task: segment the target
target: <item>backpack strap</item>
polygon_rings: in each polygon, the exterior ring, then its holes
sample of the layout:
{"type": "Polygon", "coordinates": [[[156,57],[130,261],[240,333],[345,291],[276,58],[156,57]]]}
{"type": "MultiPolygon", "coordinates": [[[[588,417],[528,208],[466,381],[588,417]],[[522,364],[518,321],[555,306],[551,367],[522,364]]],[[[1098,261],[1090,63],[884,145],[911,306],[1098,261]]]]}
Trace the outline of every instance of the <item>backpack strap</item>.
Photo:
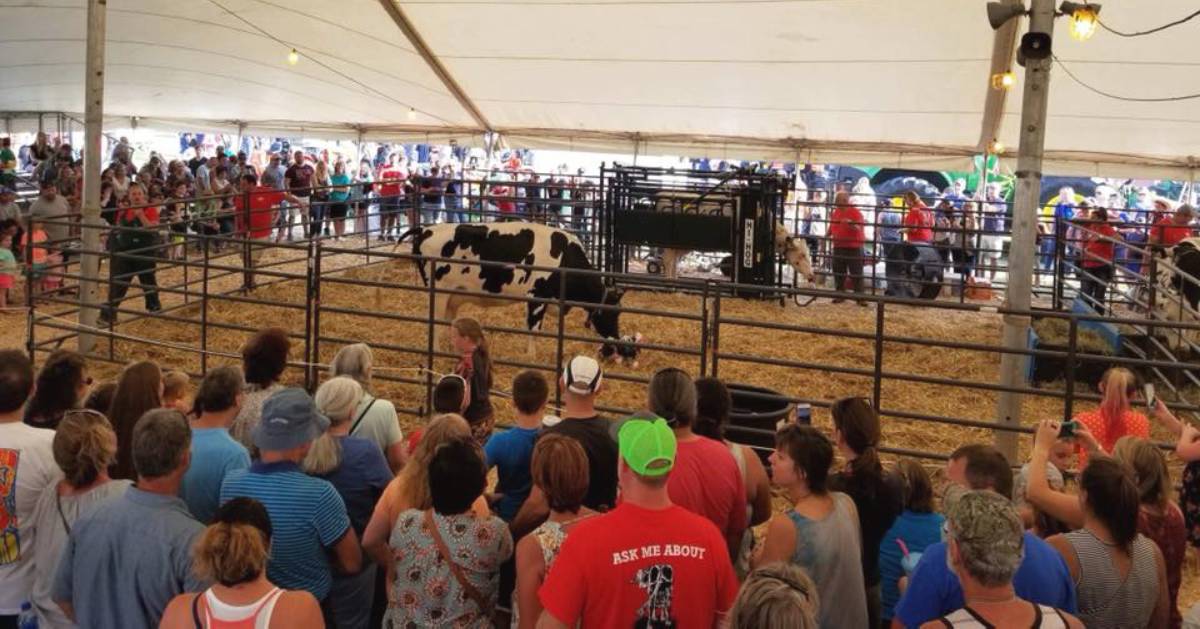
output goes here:
{"type": "Polygon", "coordinates": [[[443,560],[447,563],[452,574],[456,580],[463,589],[465,594],[473,601],[483,614],[485,618],[492,618],[493,607],[476,587],[470,583],[460,566],[453,561],[451,554],[436,526],[433,516],[433,509],[425,510],[424,525],[429,531],[443,560]]]}

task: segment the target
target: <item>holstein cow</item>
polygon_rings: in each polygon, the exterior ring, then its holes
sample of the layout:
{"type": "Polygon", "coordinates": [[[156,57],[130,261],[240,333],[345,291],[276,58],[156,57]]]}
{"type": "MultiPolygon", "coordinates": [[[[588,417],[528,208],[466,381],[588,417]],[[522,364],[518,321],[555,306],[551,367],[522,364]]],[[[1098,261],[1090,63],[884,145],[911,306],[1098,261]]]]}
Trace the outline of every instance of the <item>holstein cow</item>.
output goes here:
{"type": "MultiPolygon", "coordinates": [[[[477,224],[439,224],[410,229],[399,241],[413,237],[413,253],[422,257],[455,259],[475,264],[418,260],[418,271],[427,287],[432,275],[439,290],[461,290],[508,296],[558,299],[563,287],[565,300],[600,305],[619,306],[623,291],[607,288],[598,275],[568,273],[564,282],[558,269],[594,270],[579,239],[568,231],[540,224],[519,222],[477,224]],[[545,267],[553,270],[532,270],[514,265],[545,267]]],[[[452,321],[463,303],[488,307],[510,306],[514,301],[477,295],[439,293],[435,299],[435,319],[452,321]]],[[[617,309],[588,307],[587,325],[605,339],[620,339],[617,309]]],[[[528,302],[526,326],[531,330],[540,330],[548,304],[544,302],[528,302]]],[[[632,353],[628,347],[614,348],[607,342],[602,351],[632,353]]],[[[533,353],[535,337],[530,337],[528,352],[533,353]]],[[[440,327],[434,337],[440,340],[440,327]]]]}
{"type": "MultiPolygon", "coordinates": [[[[1200,323],[1200,238],[1194,237],[1183,240],[1164,252],[1157,262],[1155,282],[1156,288],[1154,318],[1189,323],[1200,323]]],[[[1194,344],[1200,344],[1200,330],[1185,330],[1182,334],[1176,329],[1159,330],[1167,335],[1171,349],[1179,349],[1184,345],[1182,338],[1194,344]]]]}
{"type": "MultiPolygon", "coordinates": [[[[797,275],[802,277],[810,283],[815,283],[815,274],[812,267],[811,253],[804,238],[792,237],[782,223],[776,223],[774,236],[775,252],[777,256],[782,256],[794,270],[797,275]]],[[[677,271],[678,259],[689,252],[682,249],[664,248],[662,257],[664,278],[673,279],[677,278],[677,271]]],[[[721,262],[721,272],[727,276],[732,277],[733,265],[733,256],[727,256],[721,262]]]]}

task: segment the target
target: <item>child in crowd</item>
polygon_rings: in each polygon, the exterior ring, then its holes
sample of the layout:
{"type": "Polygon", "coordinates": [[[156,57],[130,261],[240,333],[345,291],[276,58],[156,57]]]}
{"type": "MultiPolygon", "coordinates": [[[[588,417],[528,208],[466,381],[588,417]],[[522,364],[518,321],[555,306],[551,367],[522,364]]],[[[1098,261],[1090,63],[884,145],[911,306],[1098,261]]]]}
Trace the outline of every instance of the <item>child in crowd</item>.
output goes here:
{"type": "MultiPolygon", "coordinates": [[[[464,378],[456,374],[449,374],[442,377],[435,386],[433,393],[431,418],[444,414],[463,414],[469,401],[467,393],[468,387],[464,378]]],[[[408,455],[412,456],[420,442],[423,434],[423,429],[417,428],[409,433],[406,445],[408,455]]]]}
{"type": "Polygon", "coordinates": [[[17,276],[19,272],[19,267],[13,249],[13,241],[16,231],[16,222],[11,220],[0,223],[0,314],[6,313],[8,306],[8,291],[15,286],[17,276]]]}
{"type": "MultiPolygon", "coordinates": [[[[33,288],[35,297],[55,289],[61,285],[61,278],[48,274],[52,267],[56,267],[62,261],[61,256],[58,252],[50,252],[45,244],[49,239],[47,234],[41,225],[35,223],[30,231],[26,233],[23,246],[31,248],[32,265],[31,272],[34,284],[33,288]]],[[[54,268],[54,273],[61,272],[61,269],[54,268]]]]}
{"type": "Polygon", "coordinates": [[[909,459],[903,459],[897,464],[896,471],[902,487],[903,510],[883,537],[879,549],[879,569],[881,577],[881,617],[884,621],[883,626],[890,626],[901,590],[900,582],[908,577],[926,547],[941,540],[942,528],[945,517],[933,511],[933,487],[928,473],[920,463],[909,459]]]}
{"type": "Polygon", "coordinates": [[[173,260],[185,258],[185,252],[187,228],[187,213],[188,185],[185,179],[176,183],[170,200],[165,206],[166,221],[170,226],[170,239],[172,246],[167,248],[167,257],[173,260]]]}
{"type": "Polygon", "coordinates": [[[482,447],[491,435],[494,424],[494,413],[490,400],[490,392],[493,384],[492,365],[488,345],[481,326],[477,320],[469,318],[458,318],[451,325],[451,341],[461,357],[454,371],[466,380],[468,387],[469,401],[463,415],[471,426],[474,439],[482,447]]]}
{"type": "Polygon", "coordinates": [[[193,391],[189,377],[181,371],[168,371],[163,376],[163,407],[178,410],[186,416],[192,411],[193,391]]]}
{"type": "Polygon", "coordinates": [[[498,468],[498,481],[495,491],[495,512],[508,523],[512,520],[530,493],[532,481],[530,471],[533,447],[540,429],[549,394],[549,387],[544,377],[538,372],[528,370],[520,373],[513,379],[512,386],[513,403],[517,424],[509,429],[490,436],[484,448],[485,461],[489,470],[494,466],[498,468]]]}

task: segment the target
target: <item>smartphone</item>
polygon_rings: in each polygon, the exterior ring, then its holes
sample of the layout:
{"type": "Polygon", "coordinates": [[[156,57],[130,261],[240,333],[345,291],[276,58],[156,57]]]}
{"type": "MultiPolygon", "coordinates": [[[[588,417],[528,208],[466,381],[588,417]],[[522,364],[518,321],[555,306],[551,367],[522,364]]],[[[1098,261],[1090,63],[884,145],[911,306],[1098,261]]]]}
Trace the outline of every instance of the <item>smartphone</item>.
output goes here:
{"type": "Polygon", "coordinates": [[[1074,437],[1076,428],[1078,427],[1078,422],[1074,420],[1068,420],[1061,423],[1058,435],[1058,439],[1070,439],[1074,437]]]}
{"type": "Polygon", "coordinates": [[[1155,392],[1155,388],[1153,383],[1146,383],[1144,386],[1144,395],[1148,409],[1154,410],[1156,403],[1155,392]]]}

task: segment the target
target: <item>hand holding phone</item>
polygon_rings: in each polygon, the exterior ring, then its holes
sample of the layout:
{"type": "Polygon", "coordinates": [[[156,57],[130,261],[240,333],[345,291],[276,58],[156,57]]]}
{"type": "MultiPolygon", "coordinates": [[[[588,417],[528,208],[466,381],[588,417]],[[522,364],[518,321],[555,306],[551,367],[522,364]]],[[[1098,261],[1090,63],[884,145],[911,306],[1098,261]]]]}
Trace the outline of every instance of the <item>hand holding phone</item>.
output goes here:
{"type": "Polygon", "coordinates": [[[1073,420],[1066,420],[1060,426],[1058,437],[1060,439],[1070,439],[1074,438],[1076,429],[1079,425],[1077,421],[1073,420]]]}

